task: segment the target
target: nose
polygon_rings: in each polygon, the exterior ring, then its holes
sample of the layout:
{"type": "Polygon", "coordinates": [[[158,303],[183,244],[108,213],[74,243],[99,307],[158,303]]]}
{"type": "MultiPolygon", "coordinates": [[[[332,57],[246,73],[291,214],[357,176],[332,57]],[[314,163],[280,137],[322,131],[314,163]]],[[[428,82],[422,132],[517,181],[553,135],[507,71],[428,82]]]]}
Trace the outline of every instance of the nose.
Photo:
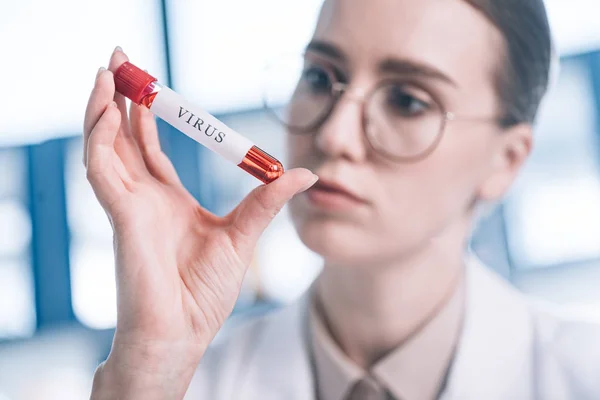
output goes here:
{"type": "Polygon", "coordinates": [[[365,96],[363,92],[357,90],[351,91],[344,88],[340,88],[340,98],[326,121],[321,126],[316,136],[316,145],[323,153],[330,157],[335,158],[340,157],[356,162],[364,160],[367,155],[367,147],[363,133],[363,104],[365,96]]]}

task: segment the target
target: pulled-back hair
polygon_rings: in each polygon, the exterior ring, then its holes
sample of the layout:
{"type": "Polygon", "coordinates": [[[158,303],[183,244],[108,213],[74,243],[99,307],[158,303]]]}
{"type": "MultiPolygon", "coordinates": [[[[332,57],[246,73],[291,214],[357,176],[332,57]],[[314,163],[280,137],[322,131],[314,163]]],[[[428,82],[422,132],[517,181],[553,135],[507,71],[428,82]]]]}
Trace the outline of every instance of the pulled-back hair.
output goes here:
{"type": "Polygon", "coordinates": [[[546,9],[543,0],[465,0],[486,16],[500,31],[504,37],[506,45],[502,65],[498,68],[497,87],[502,107],[502,125],[508,127],[521,123],[533,123],[537,114],[541,102],[549,86],[551,67],[553,55],[551,34],[546,9]]]}

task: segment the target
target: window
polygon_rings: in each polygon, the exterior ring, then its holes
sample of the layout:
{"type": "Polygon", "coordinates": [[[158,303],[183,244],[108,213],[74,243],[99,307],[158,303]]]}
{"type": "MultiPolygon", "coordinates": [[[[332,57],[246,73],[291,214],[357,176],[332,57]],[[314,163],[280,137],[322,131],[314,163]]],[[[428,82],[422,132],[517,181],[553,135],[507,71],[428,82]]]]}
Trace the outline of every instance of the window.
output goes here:
{"type": "Polygon", "coordinates": [[[0,38],[18,38],[18,40],[0,40],[0,54],[11,55],[0,64],[0,73],[3,78],[2,91],[11,95],[0,98],[0,107],[2,114],[0,121],[0,146],[30,143],[79,133],[83,122],[84,108],[94,81],[94,74],[100,66],[106,66],[110,55],[116,45],[121,45],[128,53],[132,60],[161,79],[166,75],[163,62],[164,45],[159,1],[135,0],[122,1],[108,0],[95,4],[74,0],[59,0],[53,1],[29,0],[3,5],[0,17],[0,38]]]}
{"type": "Polygon", "coordinates": [[[26,155],[24,151],[12,150],[0,150],[0,210],[0,339],[30,335],[34,332],[36,323],[33,285],[30,260],[31,222],[29,211],[27,207],[27,183],[26,155]]]}
{"type": "Polygon", "coordinates": [[[600,281],[600,172],[598,114],[598,72],[594,66],[599,56],[596,52],[567,60],[563,64],[560,79],[543,108],[536,131],[536,143],[532,157],[519,179],[504,208],[505,212],[509,255],[512,262],[511,280],[519,289],[538,298],[567,307],[569,313],[596,318],[600,316],[600,296],[597,289],[600,281]]]}
{"type": "Polygon", "coordinates": [[[582,53],[592,51],[600,47],[600,33],[596,17],[600,11],[600,3],[596,0],[573,0],[569,1],[559,0],[546,0],[548,14],[559,53],[563,55],[582,53]]]}
{"type": "Polygon", "coordinates": [[[209,112],[218,113],[257,108],[262,104],[261,93],[261,79],[264,69],[274,56],[302,51],[310,38],[314,22],[323,0],[284,1],[270,0],[241,1],[237,0],[201,0],[180,2],[172,0],[168,2],[168,16],[173,80],[173,87],[190,100],[206,108],[209,112]]]}
{"type": "Polygon", "coordinates": [[[585,58],[564,62],[559,81],[544,107],[536,130],[536,142],[531,159],[522,173],[506,206],[510,252],[515,265],[521,268],[542,268],[600,258],[600,169],[598,147],[598,133],[596,117],[597,107],[589,68],[585,58]]]}

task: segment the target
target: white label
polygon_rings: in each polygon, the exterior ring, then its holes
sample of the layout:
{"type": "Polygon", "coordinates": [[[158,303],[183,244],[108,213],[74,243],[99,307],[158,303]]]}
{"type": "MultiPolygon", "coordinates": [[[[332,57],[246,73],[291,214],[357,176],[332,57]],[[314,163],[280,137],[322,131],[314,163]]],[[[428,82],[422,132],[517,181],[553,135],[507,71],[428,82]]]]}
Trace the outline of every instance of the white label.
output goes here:
{"type": "Polygon", "coordinates": [[[239,165],[253,145],[251,141],[234,131],[216,118],[200,108],[194,105],[167,87],[163,86],[156,96],[150,109],[154,114],[162,119],[191,138],[235,164],[239,165]]]}

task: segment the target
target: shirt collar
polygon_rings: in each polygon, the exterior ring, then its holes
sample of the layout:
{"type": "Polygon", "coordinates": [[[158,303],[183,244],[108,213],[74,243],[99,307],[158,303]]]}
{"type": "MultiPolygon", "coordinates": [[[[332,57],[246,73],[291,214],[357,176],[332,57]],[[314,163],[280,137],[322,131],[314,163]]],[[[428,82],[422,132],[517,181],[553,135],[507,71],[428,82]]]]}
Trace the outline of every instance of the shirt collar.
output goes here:
{"type": "Polygon", "coordinates": [[[315,304],[315,296],[313,295],[309,311],[309,324],[311,348],[313,355],[317,385],[320,400],[343,400],[356,382],[367,377],[371,377],[381,384],[396,399],[410,400],[435,399],[443,386],[460,333],[464,311],[464,284],[462,280],[445,306],[439,311],[437,315],[408,340],[374,365],[370,371],[365,371],[346,356],[330,335],[315,304]]]}

